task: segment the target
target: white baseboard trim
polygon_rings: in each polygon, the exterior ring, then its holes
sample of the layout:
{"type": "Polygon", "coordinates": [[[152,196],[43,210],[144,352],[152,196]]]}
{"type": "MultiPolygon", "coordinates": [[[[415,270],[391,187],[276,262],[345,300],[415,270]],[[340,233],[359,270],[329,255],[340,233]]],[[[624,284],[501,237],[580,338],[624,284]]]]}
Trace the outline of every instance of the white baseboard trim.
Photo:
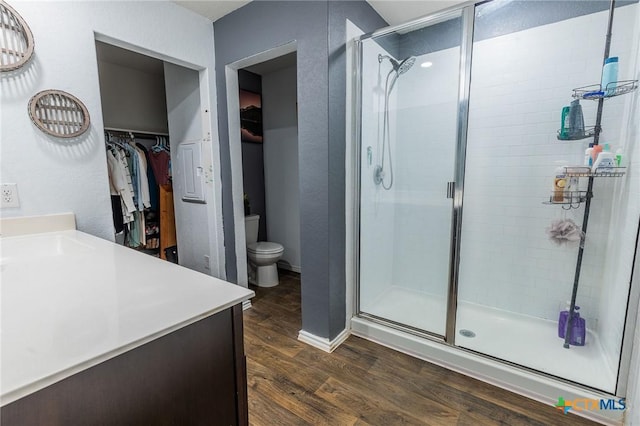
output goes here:
{"type": "Polygon", "coordinates": [[[280,261],[277,262],[277,267],[281,269],[292,271],[297,273],[301,273],[301,267],[299,266],[291,265],[286,262],[280,261]]]}
{"type": "Polygon", "coordinates": [[[332,352],[348,338],[350,334],[350,330],[345,329],[334,338],[335,339],[330,340],[327,338],[322,338],[307,332],[301,329],[298,336],[298,340],[302,342],[310,345],[324,351],[328,353],[332,352]]]}
{"type": "Polygon", "coordinates": [[[252,307],[251,300],[246,300],[242,302],[242,305],[243,311],[246,310],[250,309],[252,307]]]}

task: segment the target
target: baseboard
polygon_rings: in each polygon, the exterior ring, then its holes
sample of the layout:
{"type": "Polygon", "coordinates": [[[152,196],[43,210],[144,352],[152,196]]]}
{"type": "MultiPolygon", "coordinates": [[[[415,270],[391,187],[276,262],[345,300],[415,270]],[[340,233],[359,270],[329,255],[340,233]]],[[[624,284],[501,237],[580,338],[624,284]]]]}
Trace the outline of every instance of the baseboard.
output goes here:
{"type": "Polygon", "coordinates": [[[330,340],[327,338],[322,338],[307,332],[301,329],[298,336],[298,340],[324,351],[328,353],[332,352],[349,337],[351,330],[345,329],[334,338],[335,339],[330,340]]]}
{"type": "Polygon", "coordinates": [[[301,267],[299,266],[292,265],[286,262],[280,261],[277,262],[277,267],[281,269],[292,271],[297,273],[301,273],[301,267]]]}
{"type": "Polygon", "coordinates": [[[242,305],[243,311],[246,310],[250,309],[252,307],[251,300],[246,300],[242,302],[242,305]]]}

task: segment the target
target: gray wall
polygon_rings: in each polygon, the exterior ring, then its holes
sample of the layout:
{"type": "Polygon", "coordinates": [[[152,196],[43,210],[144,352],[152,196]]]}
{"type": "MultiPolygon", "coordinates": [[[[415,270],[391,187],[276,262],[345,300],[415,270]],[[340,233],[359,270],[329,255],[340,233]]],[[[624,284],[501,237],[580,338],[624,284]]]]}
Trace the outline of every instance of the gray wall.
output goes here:
{"type": "Polygon", "coordinates": [[[173,181],[173,189],[176,229],[179,261],[180,265],[210,275],[210,263],[204,259],[210,257],[210,250],[209,233],[207,227],[209,223],[207,204],[185,202],[180,199],[183,192],[183,182],[180,178],[181,173],[189,173],[193,171],[181,169],[182,165],[178,160],[179,144],[188,141],[202,141],[202,127],[200,111],[201,104],[199,84],[199,72],[165,62],[164,71],[166,82],[166,89],[169,131],[171,144],[171,158],[173,181]]]}
{"type": "Polygon", "coordinates": [[[98,66],[103,119],[105,127],[138,130],[152,132],[167,133],[168,129],[165,90],[165,82],[163,73],[156,74],[147,72],[113,63],[98,60],[98,66]]]}
{"type": "Polygon", "coordinates": [[[298,136],[299,140],[301,238],[302,276],[302,329],[320,337],[334,338],[345,327],[344,218],[345,80],[346,76],[345,47],[345,19],[349,18],[366,32],[387,25],[365,1],[336,2],[318,1],[282,2],[260,1],[251,3],[214,22],[220,146],[222,167],[223,205],[227,278],[231,281],[237,281],[231,187],[231,173],[226,102],[225,65],[293,41],[297,43],[298,136]]]}
{"type": "MultiPolygon", "coordinates": [[[[268,241],[266,224],[267,222],[265,200],[264,167],[263,144],[259,143],[242,142],[243,182],[243,191],[249,196],[251,209],[251,213],[260,215],[260,219],[258,241],[268,241]]],[[[238,80],[239,88],[245,90],[258,93],[262,93],[262,80],[260,75],[249,72],[245,70],[238,70],[238,80]]]]}
{"type": "Polygon", "coordinates": [[[264,162],[265,176],[266,207],[268,215],[267,230],[269,241],[280,243],[284,246],[284,251],[281,259],[278,263],[280,267],[300,272],[300,227],[298,145],[296,101],[296,66],[274,71],[263,75],[264,162]]]}

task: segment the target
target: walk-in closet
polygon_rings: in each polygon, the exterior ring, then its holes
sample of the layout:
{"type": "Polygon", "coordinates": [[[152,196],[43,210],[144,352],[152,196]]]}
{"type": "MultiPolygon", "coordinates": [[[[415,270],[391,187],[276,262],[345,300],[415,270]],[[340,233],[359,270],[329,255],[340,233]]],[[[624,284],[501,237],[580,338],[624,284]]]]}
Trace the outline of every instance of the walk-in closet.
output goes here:
{"type": "Polygon", "coordinates": [[[115,238],[117,242],[133,249],[177,263],[177,246],[171,165],[171,142],[169,138],[163,61],[104,43],[96,42],[104,128],[105,152],[108,170],[115,238]]]}

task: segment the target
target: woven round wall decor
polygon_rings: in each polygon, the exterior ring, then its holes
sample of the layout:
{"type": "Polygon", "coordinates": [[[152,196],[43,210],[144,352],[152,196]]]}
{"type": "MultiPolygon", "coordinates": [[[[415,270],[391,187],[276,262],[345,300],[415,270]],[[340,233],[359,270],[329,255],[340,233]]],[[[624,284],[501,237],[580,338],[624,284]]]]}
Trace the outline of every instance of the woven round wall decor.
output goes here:
{"type": "Polygon", "coordinates": [[[84,104],[76,97],[63,91],[57,90],[46,90],[38,93],[30,99],[28,109],[30,118],[37,127],[44,132],[52,136],[63,138],[72,138],[82,135],[88,128],[90,123],[90,119],[88,111],[84,104]]]}
{"type": "Polygon", "coordinates": [[[0,71],[3,72],[13,71],[20,68],[29,61],[34,51],[34,41],[32,32],[24,19],[10,6],[2,0],[0,0],[0,71]]]}

